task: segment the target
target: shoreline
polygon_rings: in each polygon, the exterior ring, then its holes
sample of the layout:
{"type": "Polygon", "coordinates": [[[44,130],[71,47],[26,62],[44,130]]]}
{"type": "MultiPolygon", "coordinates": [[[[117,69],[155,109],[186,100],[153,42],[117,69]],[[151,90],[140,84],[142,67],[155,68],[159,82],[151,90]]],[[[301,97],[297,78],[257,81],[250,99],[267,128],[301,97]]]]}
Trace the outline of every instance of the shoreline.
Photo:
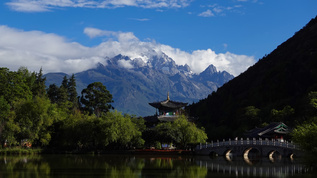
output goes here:
{"type": "Polygon", "coordinates": [[[151,149],[138,149],[140,150],[136,150],[135,149],[134,154],[143,155],[194,155],[194,152],[189,150],[167,150],[151,149]]]}
{"type": "Polygon", "coordinates": [[[178,149],[174,150],[154,149],[145,149],[125,150],[89,150],[91,151],[83,150],[72,150],[74,151],[58,150],[49,149],[29,148],[4,148],[0,149],[0,155],[23,155],[44,154],[121,154],[142,155],[195,155],[194,151],[178,149]]]}

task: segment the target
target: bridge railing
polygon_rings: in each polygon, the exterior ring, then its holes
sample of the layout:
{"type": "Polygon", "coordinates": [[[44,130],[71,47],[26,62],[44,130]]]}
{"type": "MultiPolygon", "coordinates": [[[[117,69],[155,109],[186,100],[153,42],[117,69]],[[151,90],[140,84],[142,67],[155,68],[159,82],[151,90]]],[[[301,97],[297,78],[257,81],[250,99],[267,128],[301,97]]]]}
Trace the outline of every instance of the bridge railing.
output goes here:
{"type": "Polygon", "coordinates": [[[217,140],[216,142],[206,143],[205,144],[199,143],[201,144],[197,146],[196,149],[201,149],[213,147],[228,146],[233,146],[238,145],[236,146],[247,145],[258,145],[275,146],[293,149],[296,149],[296,145],[292,142],[285,140],[282,141],[273,139],[272,140],[259,138],[260,139],[252,138],[254,139],[245,138],[247,139],[243,138],[237,139],[239,138],[232,139],[225,140],[224,138],[222,141],[217,140]]]}

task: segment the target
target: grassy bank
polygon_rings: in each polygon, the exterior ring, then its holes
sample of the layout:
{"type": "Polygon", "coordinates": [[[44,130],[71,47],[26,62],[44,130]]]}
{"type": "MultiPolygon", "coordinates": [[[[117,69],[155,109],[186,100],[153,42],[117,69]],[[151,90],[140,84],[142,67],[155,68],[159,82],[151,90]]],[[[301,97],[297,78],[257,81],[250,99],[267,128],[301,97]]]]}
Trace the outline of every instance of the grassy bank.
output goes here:
{"type": "Polygon", "coordinates": [[[0,155],[27,155],[40,154],[42,151],[42,149],[38,149],[22,148],[3,148],[1,149],[0,150],[0,155]]]}

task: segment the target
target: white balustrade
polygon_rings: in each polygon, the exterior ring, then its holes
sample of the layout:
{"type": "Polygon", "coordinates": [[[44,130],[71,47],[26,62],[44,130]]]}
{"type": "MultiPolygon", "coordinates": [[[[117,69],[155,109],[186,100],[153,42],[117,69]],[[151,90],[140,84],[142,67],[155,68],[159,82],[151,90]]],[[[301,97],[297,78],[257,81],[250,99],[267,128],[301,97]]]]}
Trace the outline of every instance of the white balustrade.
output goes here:
{"type": "Polygon", "coordinates": [[[206,142],[204,147],[201,143],[195,148],[203,149],[203,148],[224,146],[239,145],[259,145],[276,146],[290,148],[294,149],[296,148],[292,141],[290,142],[286,141],[286,140],[283,142],[277,141],[273,139],[271,140],[267,139],[267,137],[264,141],[262,138],[257,139],[253,137],[251,141],[249,138],[244,139],[242,138],[235,138],[234,140],[228,139],[228,141],[227,142],[224,138],[222,141],[217,140],[215,145],[213,141],[212,140],[209,144],[206,142]]]}

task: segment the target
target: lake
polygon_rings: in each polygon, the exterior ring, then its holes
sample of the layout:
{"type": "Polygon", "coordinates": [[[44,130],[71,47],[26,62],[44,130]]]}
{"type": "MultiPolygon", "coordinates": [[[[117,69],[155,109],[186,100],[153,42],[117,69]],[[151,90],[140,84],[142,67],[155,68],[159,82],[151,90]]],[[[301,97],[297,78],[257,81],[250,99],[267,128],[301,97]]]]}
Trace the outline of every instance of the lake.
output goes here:
{"type": "Polygon", "coordinates": [[[235,158],[229,161],[222,157],[212,158],[208,156],[181,156],[159,155],[69,155],[27,155],[13,156],[10,155],[6,156],[0,156],[0,178],[17,178],[21,177],[26,178],[51,178],[94,177],[115,177],[122,178],[126,177],[130,178],[137,177],[202,177],[299,177],[312,176],[308,173],[308,169],[304,166],[300,160],[291,160],[290,158],[271,160],[267,158],[259,158],[252,160],[244,160],[239,158],[235,158]]]}

